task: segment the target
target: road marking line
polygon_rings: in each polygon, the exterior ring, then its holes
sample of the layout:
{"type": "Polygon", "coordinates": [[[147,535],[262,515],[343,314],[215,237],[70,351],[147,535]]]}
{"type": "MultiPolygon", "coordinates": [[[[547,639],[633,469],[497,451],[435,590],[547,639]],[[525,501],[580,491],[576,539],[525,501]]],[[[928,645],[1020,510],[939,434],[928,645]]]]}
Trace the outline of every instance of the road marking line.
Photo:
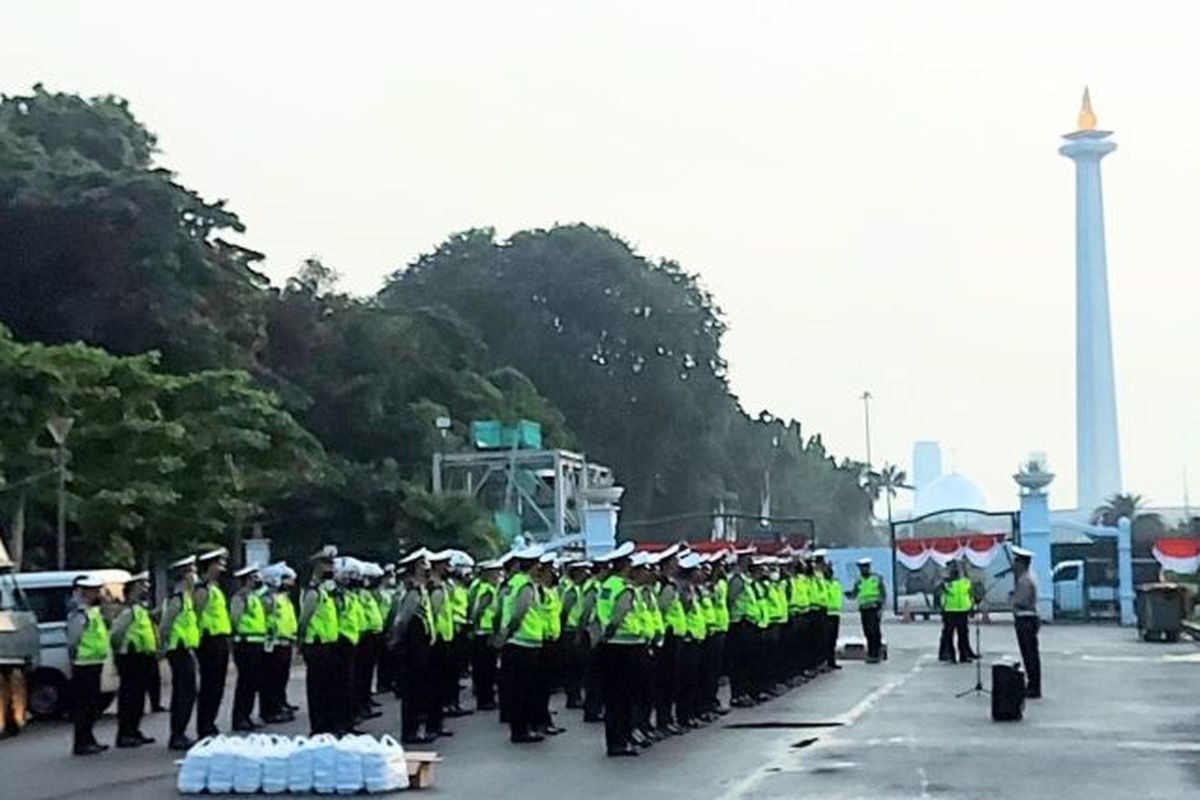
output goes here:
{"type": "MultiPolygon", "coordinates": [[[[757,787],[765,777],[785,770],[795,758],[790,742],[784,742],[776,748],[774,757],[765,764],[732,785],[725,792],[718,796],[717,800],[735,800],[744,796],[757,787]]],[[[882,699],[904,684],[921,670],[928,656],[920,657],[912,668],[868,694],[844,714],[834,718],[843,723],[843,727],[832,731],[842,730],[851,726],[882,699]]],[[[829,746],[837,738],[835,733],[828,735],[805,750],[810,751],[829,746]]]]}

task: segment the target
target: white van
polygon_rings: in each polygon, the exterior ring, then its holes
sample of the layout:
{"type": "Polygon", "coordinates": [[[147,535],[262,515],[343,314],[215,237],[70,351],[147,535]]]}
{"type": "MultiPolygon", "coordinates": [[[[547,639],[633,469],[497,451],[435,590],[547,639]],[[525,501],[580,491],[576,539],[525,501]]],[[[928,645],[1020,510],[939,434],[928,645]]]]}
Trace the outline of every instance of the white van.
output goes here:
{"type": "MultiPolygon", "coordinates": [[[[119,609],[115,608],[123,601],[125,584],[131,576],[128,571],[117,569],[84,569],[78,570],[17,573],[14,577],[28,604],[38,618],[40,653],[38,665],[30,676],[29,695],[29,711],[37,718],[57,717],[69,713],[70,660],[67,653],[66,632],[66,619],[74,598],[74,584],[77,578],[84,575],[100,579],[104,583],[102,607],[110,623],[119,609]]],[[[104,693],[102,707],[111,702],[111,694],[116,688],[112,669],[106,669],[101,688],[104,693]]]]}

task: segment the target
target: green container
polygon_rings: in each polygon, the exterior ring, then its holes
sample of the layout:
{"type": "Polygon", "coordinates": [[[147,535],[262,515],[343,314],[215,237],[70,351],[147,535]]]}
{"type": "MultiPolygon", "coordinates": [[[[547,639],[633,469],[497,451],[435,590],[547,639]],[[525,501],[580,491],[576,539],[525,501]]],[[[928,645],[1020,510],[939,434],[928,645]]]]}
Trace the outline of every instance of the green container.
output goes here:
{"type": "Polygon", "coordinates": [[[507,543],[511,543],[516,537],[522,533],[521,519],[517,514],[505,511],[498,511],[493,513],[493,520],[503,539],[507,543]]]}
{"type": "Polygon", "coordinates": [[[471,433],[473,444],[477,450],[489,450],[500,449],[504,447],[504,428],[499,420],[478,420],[471,423],[471,433]]]}

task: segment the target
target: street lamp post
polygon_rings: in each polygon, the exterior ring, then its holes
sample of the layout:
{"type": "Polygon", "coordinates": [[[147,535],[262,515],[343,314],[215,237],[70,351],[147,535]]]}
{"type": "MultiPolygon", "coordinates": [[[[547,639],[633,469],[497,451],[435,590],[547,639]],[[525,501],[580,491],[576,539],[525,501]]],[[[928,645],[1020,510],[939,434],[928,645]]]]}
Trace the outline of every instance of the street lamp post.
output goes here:
{"type": "Polygon", "coordinates": [[[870,402],[873,397],[870,391],[865,390],[861,396],[864,406],[865,437],[867,470],[869,474],[872,464],[871,443],[870,406],[870,402]]]}
{"type": "Polygon", "coordinates": [[[53,417],[47,421],[46,428],[56,445],[55,456],[55,463],[57,471],[57,513],[56,536],[56,553],[57,569],[65,570],[66,554],[65,511],[66,499],[66,484],[67,476],[66,467],[68,454],[66,443],[75,420],[70,417],[53,417]]]}

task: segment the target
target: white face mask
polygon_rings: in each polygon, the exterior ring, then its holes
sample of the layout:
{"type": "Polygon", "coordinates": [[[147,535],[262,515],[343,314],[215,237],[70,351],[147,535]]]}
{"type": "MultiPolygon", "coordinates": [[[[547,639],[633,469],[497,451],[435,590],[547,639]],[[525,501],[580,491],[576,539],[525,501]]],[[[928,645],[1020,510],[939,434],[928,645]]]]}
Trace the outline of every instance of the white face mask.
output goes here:
{"type": "Polygon", "coordinates": [[[780,572],[776,570],[770,571],[770,580],[780,580],[780,572]]]}

